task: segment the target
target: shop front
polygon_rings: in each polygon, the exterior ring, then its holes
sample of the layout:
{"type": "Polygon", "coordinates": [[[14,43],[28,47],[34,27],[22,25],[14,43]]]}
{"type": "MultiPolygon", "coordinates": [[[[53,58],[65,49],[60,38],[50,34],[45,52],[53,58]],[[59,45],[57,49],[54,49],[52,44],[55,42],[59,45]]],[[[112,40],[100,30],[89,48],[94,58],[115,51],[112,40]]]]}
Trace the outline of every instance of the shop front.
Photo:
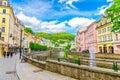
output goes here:
{"type": "Polygon", "coordinates": [[[113,44],[100,44],[99,43],[98,48],[99,53],[114,53],[114,48],[113,44]]]}

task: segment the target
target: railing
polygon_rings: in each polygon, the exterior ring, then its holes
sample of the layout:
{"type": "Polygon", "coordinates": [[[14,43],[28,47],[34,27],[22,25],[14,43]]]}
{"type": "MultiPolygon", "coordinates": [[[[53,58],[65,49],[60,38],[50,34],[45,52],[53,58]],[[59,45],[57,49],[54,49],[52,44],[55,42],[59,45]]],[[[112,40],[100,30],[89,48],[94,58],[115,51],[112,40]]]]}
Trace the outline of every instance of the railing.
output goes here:
{"type": "Polygon", "coordinates": [[[62,62],[72,63],[80,65],[86,65],[90,66],[90,64],[96,64],[94,65],[93,66],[105,68],[112,69],[115,71],[118,71],[120,66],[119,62],[120,64],[120,60],[116,60],[106,59],[95,58],[97,59],[91,59],[87,57],[84,57],[76,59],[72,59],[60,58],[57,56],[56,55],[58,54],[54,55],[56,54],[49,56],[35,56],[32,54],[28,54],[30,55],[25,55],[28,57],[32,59],[36,59],[38,61],[43,61],[44,62],[48,59],[57,60],[59,62],[63,61],[62,62]]]}
{"type": "Polygon", "coordinates": [[[79,58],[79,59],[73,60],[73,59],[58,58],[58,62],[64,61],[64,62],[74,63],[79,65],[87,65],[90,66],[91,62],[93,64],[96,64],[92,66],[96,66],[96,67],[109,68],[109,69],[113,69],[114,71],[118,71],[120,69],[118,68],[120,66],[119,63],[120,63],[120,61],[117,60],[109,60],[109,59],[89,59],[89,58],[86,58],[84,57],[84,58],[79,58]],[[100,65],[102,65],[100,66],[100,65]],[[109,64],[109,65],[108,64],[109,64]],[[109,67],[108,67],[109,66],[109,67]]]}

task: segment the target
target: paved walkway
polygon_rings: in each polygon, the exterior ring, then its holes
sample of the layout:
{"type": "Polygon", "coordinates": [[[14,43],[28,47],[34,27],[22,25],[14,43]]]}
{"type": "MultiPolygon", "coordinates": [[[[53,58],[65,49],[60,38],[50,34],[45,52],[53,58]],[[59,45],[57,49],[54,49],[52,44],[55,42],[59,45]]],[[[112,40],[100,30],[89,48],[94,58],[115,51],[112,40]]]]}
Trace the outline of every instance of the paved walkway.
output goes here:
{"type": "Polygon", "coordinates": [[[43,70],[32,65],[28,63],[20,63],[18,60],[17,65],[17,71],[18,75],[21,80],[77,80],[66,76],[65,76],[51,72],[44,70],[43,70]]]}
{"type": "Polygon", "coordinates": [[[17,69],[15,69],[16,67],[16,61],[18,58],[18,56],[16,55],[14,55],[13,58],[2,58],[4,57],[0,58],[0,80],[19,80],[17,76],[14,71],[17,69]],[[13,71],[12,72],[12,73],[9,72],[13,71]],[[6,74],[7,73],[9,74],[6,74]]]}

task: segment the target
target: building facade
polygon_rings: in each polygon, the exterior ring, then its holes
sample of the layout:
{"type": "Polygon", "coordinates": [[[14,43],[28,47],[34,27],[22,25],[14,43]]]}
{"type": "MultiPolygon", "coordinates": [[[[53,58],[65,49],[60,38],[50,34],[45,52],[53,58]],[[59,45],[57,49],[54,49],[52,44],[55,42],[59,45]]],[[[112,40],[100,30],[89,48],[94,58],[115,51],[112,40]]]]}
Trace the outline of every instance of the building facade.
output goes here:
{"type": "Polygon", "coordinates": [[[87,51],[91,50],[91,47],[94,48],[94,53],[97,53],[97,36],[96,32],[97,34],[96,27],[97,26],[95,22],[94,22],[89,25],[84,27],[80,27],[79,30],[79,35],[80,39],[79,37],[80,44],[79,42],[80,46],[79,49],[80,51],[89,50],[87,51]]]}
{"type": "MultiPolygon", "coordinates": [[[[0,0],[0,27],[1,31],[0,40],[2,41],[1,44],[3,49],[0,49],[5,51],[5,52],[9,52],[8,51],[9,48],[20,47],[20,39],[21,41],[23,46],[23,40],[22,42],[23,38],[24,34],[23,35],[24,30],[24,26],[22,22],[16,18],[12,7],[9,3],[8,0],[0,0]]],[[[2,54],[4,53],[2,52],[4,51],[0,51],[1,52],[0,54],[2,54]]]]}
{"type": "Polygon", "coordinates": [[[78,31],[77,34],[75,37],[75,46],[78,53],[80,50],[80,36],[78,31]]]}
{"type": "Polygon", "coordinates": [[[82,51],[87,49],[86,46],[86,42],[85,31],[87,30],[87,26],[83,26],[85,27],[80,27],[79,30],[80,42],[80,46],[79,50],[82,51]]]}
{"type": "Polygon", "coordinates": [[[24,32],[24,48],[29,49],[30,47],[29,43],[34,41],[32,39],[33,37],[33,35],[27,32],[24,32]]]}
{"type": "Polygon", "coordinates": [[[92,47],[94,51],[94,53],[95,53],[99,52],[97,50],[97,33],[96,28],[97,26],[95,22],[91,23],[91,24],[87,26],[87,30],[85,31],[85,35],[86,43],[85,41],[86,45],[86,49],[90,51],[92,47]]]}
{"type": "Polygon", "coordinates": [[[119,54],[120,54],[120,33],[119,32],[115,32],[113,36],[114,38],[113,37],[114,41],[114,53],[119,54]]]}
{"type": "Polygon", "coordinates": [[[97,29],[96,27],[97,31],[97,39],[98,43],[97,41],[98,45],[98,51],[101,53],[114,53],[114,46],[113,33],[111,32],[112,26],[110,22],[111,22],[110,18],[109,20],[105,18],[107,17],[103,16],[97,23],[97,29]]]}

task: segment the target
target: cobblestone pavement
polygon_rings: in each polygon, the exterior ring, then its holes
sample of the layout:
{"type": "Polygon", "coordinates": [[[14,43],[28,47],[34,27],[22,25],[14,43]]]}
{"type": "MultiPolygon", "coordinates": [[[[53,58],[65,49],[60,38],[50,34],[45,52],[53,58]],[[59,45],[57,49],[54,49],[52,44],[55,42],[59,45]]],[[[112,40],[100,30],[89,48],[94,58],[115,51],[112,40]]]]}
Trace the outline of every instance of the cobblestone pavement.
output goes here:
{"type": "Polygon", "coordinates": [[[17,73],[20,79],[23,80],[77,80],[66,76],[65,76],[55,73],[44,70],[41,70],[41,69],[34,66],[28,63],[23,63],[17,62],[17,73]],[[38,72],[34,72],[37,71],[38,70],[38,72]]]}
{"type": "Polygon", "coordinates": [[[5,58],[1,57],[0,60],[0,80],[19,80],[15,72],[16,68],[16,62],[18,58],[18,55],[14,55],[12,58],[8,57],[10,58],[5,58]]]}

